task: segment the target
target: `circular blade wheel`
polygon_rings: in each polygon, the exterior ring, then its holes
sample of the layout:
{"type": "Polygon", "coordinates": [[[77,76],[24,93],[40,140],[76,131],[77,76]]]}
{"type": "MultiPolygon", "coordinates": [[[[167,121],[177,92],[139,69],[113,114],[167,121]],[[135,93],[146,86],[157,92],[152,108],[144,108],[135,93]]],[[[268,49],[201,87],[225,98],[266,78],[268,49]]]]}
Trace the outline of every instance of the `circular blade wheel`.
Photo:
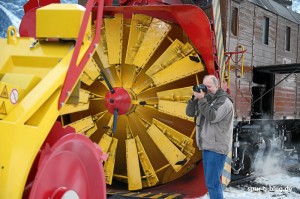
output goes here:
{"type": "Polygon", "coordinates": [[[38,168],[38,171],[34,181],[30,194],[30,199],[37,199],[76,198],[106,198],[106,191],[105,178],[102,164],[100,161],[102,153],[99,148],[97,148],[85,135],[68,134],[55,143],[51,149],[46,147],[44,151],[42,152],[38,168]]]}
{"type": "Polygon", "coordinates": [[[192,170],[200,159],[201,155],[195,143],[195,126],[193,118],[185,115],[186,102],[192,97],[192,86],[198,84],[205,74],[205,68],[194,47],[190,43],[183,29],[174,23],[170,23],[145,15],[135,14],[129,19],[119,13],[111,17],[104,18],[101,33],[101,41],[81,77],[81,86],[79,104],[63,111],[63,123],[75,128],[76,132],[87,135],[93,141],[100,145],[104,153],[108,153],[109,157],[104,166],[107,184],[112,184],[112,179],[128,183],[128,190],[136,190],[160,184],[164,184],[179,178],[192,170]]]}

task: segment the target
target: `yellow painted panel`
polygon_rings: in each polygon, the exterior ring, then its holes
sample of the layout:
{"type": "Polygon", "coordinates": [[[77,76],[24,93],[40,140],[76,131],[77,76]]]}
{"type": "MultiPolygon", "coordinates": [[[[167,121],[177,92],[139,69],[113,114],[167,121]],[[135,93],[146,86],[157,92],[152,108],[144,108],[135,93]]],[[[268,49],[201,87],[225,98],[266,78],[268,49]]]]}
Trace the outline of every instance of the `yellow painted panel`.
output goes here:
{"type": "MultiPolygon", "coordinates": [[[[231,174],[231,163],[232,155],[232,151],[230,151],[227,155],[226,161],[225,163],[223,173],[224,171],[227,172],[229,174],[231,174]]],[[[222,184],[226,186],[230,183],[231,179],[229,177],[229,179],[223,175],[222,176],[222,184]]]]}
{"type": "Polygon", "coordinates": [[[161,85],[169,83],[183,78],[197,73],[200,72],[204,71],[204,68],[202,63],[201,62],[197,62],[190,60],[189,56],[186,57],[174,63],[170,66],[163,70],[155,74],[151,77],[156,85],[161,85]]]}
{"type": "Polygon", "coordinates": [[[121,195],[125,196],[129,196],[136,195],[136,193],[134,192],[129,192],[121,195]]]}
{"type": "Polygon", "coordinates": [[[230,151],[227,155],[231,160],[232,158],[232,151],[230,151]]]}
{"type": "Polygon", "coordinates": [[[90,95],[90,91],[82,89],[80,89],[79,100],[80,103],[88,103],[89,101],[90,95]]]}
{"type": "Polygon", "coordinates": [[[112,142],[113,138],[106,134],[103,134],[102,138],[101,139],[98,144],[101,148],[103,152],[103,153],[107,153],[112,142]]]}
{"type": "Polygon", "coordinates": [[[16,107],[22,99],[24,96],[25,91],[19,86],[14,85],[2,82],[0,82],[0,119],[2,119],[6,117],[10,111],[16,107]]]}
{"type": "MultiPolygon", "coordinates": [[[[8,44],[6,39],[0,39],[0,44],[1,48],[0,53],[0,72],[2,75],[8,73],[27,75],[34,75],[43,79],[33,86],[19,103],[4,119],[0,120],[1,137],[0,142],[1,149],[0,154],[1,164],[6,168],[18,168],[18,173],[13,169],[2,169],[1,173],[0,188],[0,198],[22,198],[23,192],[29,172],[40,148],[57,119],[59,115],[58,102],[63,84],[67,73],[72,54],[72,50],[71,43],[51,42],[41,42],[33,49],[29,49],[30,45],[34,42],[34,38],[22,38],[16,37],[12,43],[8,44]]],[[[83,43],[81,47],[80,59],[88,47],[87,43],[83,43]]],[[[13,78],[19,81],[24,79],[13,78]]],[[[22,86],[26,85],[22,83],[22,86]]]]}
{"type": "Polygon", "coordinates": [[[13,108],[17,106],[19,102],[23,99],[25,95],[31,91],[40,81],[40,78],[34,75],[28,74],[7,73],[5,74],[4,74],[0,82],[0,119],[3,119],[13,108]]]}
{"type": "Polygon", "coordinates": [[[227,163],[224,164],[224,169],[230,173],[231,173],[231,165],[227,163]]]}
{"type": "Polygon", "coordinates": [[[138,151],[140,161],[144,172],[146,176],[145,186],[144,184],[143,187],[149,187],[153,186],[157,184],[159,180],[148,157],[142,144],[138,136],[135,137],[135,138],[138,151]]]}
{"type": "Polygon", "coordinates": [[[89,108],[89,103],[78,103],[77,105],[73,104],[66,104],[62,107],[60,111],[60,115],[64,115],[66,114],[73,113],[81,111],[88,110],[89,108]]]}
{"type": "Polygon", "coordinates": [[[128,88],[129,90],[132,86],[135,80],[136,76],[138,72],[136,69],[137,68],[133,65],[122,65],[121,73],[121,77],[123,88],[128,88]]]}
{"type": "Polygon", "coordinates": [[[226,186],[230,183],[230,179],[229,179],[224,176],[222,176],[222,184],[226,186]]]}
{"type": "MultiPolygon", "coordinates": [[[[51,4],[40,8],[36,10],[36,36],[40,38],[77,38],[81,25],[81,24],[85,10],[84,6],[73,4],[51,4]]],[[[90,20],[87,26],[87,30],[91,31],[91,23],[90,20]]]]}
{"type": "Polygon", "coordinates": [[[77,104],[66,104],[62,107],[60,111],[60,115],[64,115],[67,114],[81,111],[90,109],[89,108],[89,102],[90,92],[86,90],[82,89],[80,89],[79,94],[79,103],[77,104]]]}
{"type": "Polygon", "coordinates": [[[38,77],[34,75],[28,74],[7,73],[6,73],[1,80],[1,82],[8,83],[12,85],[18,86],[18,87],[22,88],[25,92],[24,94],[28,93],[28,92],[38,84],[41,79],[41,78],[38,77]]]}
{"type": "Polygon", "coordinates": [[[141,198],[147,198],[144,196],[152,195],[152,193],[150,192],[145,192],[147,193],[142,193],[137,196],[141,198]]]}
{"type": "Polygon", "coordinates": [[[2,82],[0,82],[0,89],[1,93],[0,94],[0,98],[8,99],[9,97],[8,91],[7,84],[6,84],[2,82]]]}
{"type": "Polygon", "coordinates": [[[193,146],[193,139],[185,135],[163,123],[153,118],[153,124],[155,124],[168,138],[170,140],[177,146],[178,146],[185,155],[190,158],[191,157],[193,156],[195,152],[195,148],[193,146]]]}
{"type": "Polygon", "coordinates": [[[34,75],[28,74],[6,73],[2,78],[0,82],[0,119],[1,119],[5,118],[12,109],[16,107],[23,98],[28,93],[37,85],[40,80],[40,78],[34,75]]]}
{"type": "Polygon", "coordinates": [[[105,163],[104,168],[106,179],[106,183],[110,185],[112,184],[112,181],[114,169],[116,155],[116,151],[117,147],[118,139],[114,138],[112,138],[112,141],[108,151],[109,156],[106,162],[105,163]]]}
{"type": "Polygon", "coordinates": [[[81,81],[88,85],[90,85],[99,77],[100,73],[100,69],[92,57],[88,62],[86,66],[85,65],[85,69],[82,76],[81,77],[81,81]]]}
{"type": "Polygon", "coordinates": [[[80,78],[81,81],[87,85],[91,85],[94,81],[84,72],[83,72],[80,78]]]}
{"type": "Polygon", "coordinates": [[[176,89],[168,90],[160,92],[157,93],[158,98],[161,100],[177,101],[180,102],[186,102],[190,99],[193,94],[193,92],[192,87],[183,87],[185,88],[180,88],[176,89]]]}
{"type": "Polygon", "coordinates": [[[166,195],[168,193],[159,193],[150,197],[151,198],[164,198],[162,196],[166,195]]]}
{"type": "Polygon", "coordinates": [[[231,173],[231,165],[232,155],[232,151],[230,151],[227,155],[226,161],[224,167],[224,169],[230,173],[231,173]],[[229,160],[231,161],[228,161],[229,160]]]}
{"type": "Polygon", "coordinates": [[[95,124],[92,118],[92,116],[87,116],[89,117],[86,117],[82,119],[81,119],[69,124],[69,126],[73,127],[76,131],[77,133],[81,133],[83,134],[87,131],[95,126],[95,124]]]}
{"type": "Polygon", "coordinates": [[[96,49],[94,56],[94,58],[97,64],[100,69],[105,68],[109,68],[110,66],[109,62],[108,61],[108,56],[106,35],[106,31],[103,23],[101,30],[101,33],[100,42],[97,48],[96,49]],[[100,62],[100,63],[96,61],[99,60],[100,62]]]}
{"type": "Polygon", "coordinates": [[[9,110],[6,109],[5,102],[0,100],[0,106],[1,104],[0,109],[0,119],[2,119],[9,113],[7,111],[9,110]]]}
{"type": "Polygon", "coordinates": [[[134,59],[133,64],[139,67],[143,68],[149,60],[161,43],[171,29],[171,25],[165,22],[158,19],[154,18],[150,26],[145,35],[141,45],[134,59]]]}
{"type": "Polygon", "coordinates": [[[85,132],[84,134],[89,137],[96,132],[98,128],[97,129],[97,125],[94,125],[94,126],[85,132]]]}
{"type": "MultiPolygon", "coordinates": [[[[21,199],[27,178],[33,163],[40,148],[47,136],[58,116],[57,103],[60,92],[58,91],[50,97],[36,113],[39,117],[39,121],[35,122],[30,121],[32,117],[24,124],[23,115],[19,114],[20,117],[12,122],[5,119],[10,116],[12,112],[3,120],[0,120],[0,147],[1,145],[0,157],[3,167],[0,176],[0,199],[12,198],[21,199]],[[13,168],[17,168],[17,172],[13,168]]],[[[14,110],[19,109],[26,99],[25,97],[14,110]]],[[[23,108],[23,111],[27,110],[23,108]]]]}
{"type": "Polygon", "coordinates": [[[193,121],[194,121],[193,117],[188,117],[186,114],[186,108],[187,104],[185,103],[173,101],[159,100],[158,106],[158,110],[167,114],[181,118],[186,120],[193,121]],[[175,107],[177,108],[174,108],[175,107]]]}
{"type": "Polygon", "coordinates": [[[186,157],[170,140],[164,135],[162,131],[153,124],[152,124],[148,130],[147,131],[147,132],[151,138],[155,143],[161,152],[165,157],[176,172],[177,172],[183,167],[180,165],[176,165],[176,163],[183,161],[187,158],[186,157]]]}
{"type": "Polygon", "coordinates": [[[140,14],[134,14],[131,21],[129,37],[128,42],[126,55],[125,62],[127,64],[132,64],[138,50],[144,38],[145,34],[149,27],[151,23],[152,19],[152,17],[140,14]]]}
{"type": "Polygon", "coordinates": [[[105,18],[104,21],[106,33],[108,56],[109,64],[121,64],[122,55],[123,39],[123,15],[121,14],[116,14],[114,18],[105,18]]]}
{"type": "Polygon", "coordinates": [[[180,197],[182,197],[182,194],[175,194],[171,195],[165,198],[166,199],[174,199],[180,197]]]}
{"type": "Polygon", "coordinates": [[[137,190],[142,189],[142,185],[140,169],[139,162],[138,153],[136,145],[135,139],[127,139],[125,140],[126,146],[126,161],[127,165],[128,185],[128,190],[137,190]]]}
{"type": "Polygon", "coordinates": [[[160,71],[166,68],[175,62],[183,58],[187,55],[192,52],[193,48],[189,43],[185,44],[184,44],[180,41],[176,39],[168,48],[156,61],[146,72],[146,74],[150,77],[160,71]]]}

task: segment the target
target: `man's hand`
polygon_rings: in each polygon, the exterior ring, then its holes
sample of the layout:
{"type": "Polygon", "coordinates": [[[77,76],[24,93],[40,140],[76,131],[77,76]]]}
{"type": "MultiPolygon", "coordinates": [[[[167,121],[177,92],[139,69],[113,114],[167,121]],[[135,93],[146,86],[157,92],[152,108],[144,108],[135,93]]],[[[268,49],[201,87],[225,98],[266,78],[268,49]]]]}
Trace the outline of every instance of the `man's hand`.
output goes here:
{"type": "Polygon", "coordinates": [[[195,99],[200,99],[204,98],[205,95],[204,91],[203,93],[201,89],[200,92],[201,93],[195,92],[194,93],[195,98],[194,96],[195,99]]]}

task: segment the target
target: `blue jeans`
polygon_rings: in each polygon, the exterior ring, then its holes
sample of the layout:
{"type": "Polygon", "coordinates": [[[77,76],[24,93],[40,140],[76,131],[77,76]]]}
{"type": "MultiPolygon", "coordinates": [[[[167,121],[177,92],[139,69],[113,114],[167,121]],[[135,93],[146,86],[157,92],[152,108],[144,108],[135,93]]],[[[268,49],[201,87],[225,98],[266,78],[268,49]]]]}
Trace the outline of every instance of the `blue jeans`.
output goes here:
{"type": "Polygon", "coordinates": [[[202,157],[204,170],[204,174],[207,188],[209,193],[210,199],[223,199],[223,193],[222,186],[221,177],[225,162],[226,158],[226,155],[207,150],[203,150],[202,153],[202,157]]]}

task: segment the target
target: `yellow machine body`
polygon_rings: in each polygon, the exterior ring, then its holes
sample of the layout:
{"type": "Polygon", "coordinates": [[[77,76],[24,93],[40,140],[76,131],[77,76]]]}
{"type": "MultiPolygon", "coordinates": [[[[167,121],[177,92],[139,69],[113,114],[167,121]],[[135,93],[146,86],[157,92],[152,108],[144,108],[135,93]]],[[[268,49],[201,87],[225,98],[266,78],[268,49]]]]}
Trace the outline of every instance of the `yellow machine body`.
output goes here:
{"type": "MultiPolygon", "coordinates": [[[[8,33],[13,30],[15,34],[9,34],[7,39],[0,39],[0,147],[0,198],[21,198],[30,169],[41,147],[55,122],[59,119],[64,126],[69,125],[75,129],[76,133],[84,134],[97,144],[108,157],[104,165],[106,184],[111,185],[114,179],[128,184],[128,190],[138,190],[170,182],[183,177],[199,165],[201,154],[195,143],[195,129],[194,118],[186,116],[185,111],[186,106],[193,93],[192,86],[197,84],[208,73],[205,64],[182,27],[178,24],[146,15],[133,13],[130,17],[114,11],[103,19],[100,40],[80,76],[73,87],[74,93],[70,91],[68,100],[58,109],[59,100],[73,54],[74,41],[78,34],[84,10],[81,6],[65,4],[52,4],[37,10],[36,40],[32,38],[17,38],[15,28],[9,28],[8,33]],[[127,109],[116,117],[110,108],[116,106],[121,110],[128,105],[127,109]],[[110,87],[123,92],[113,94],[110,87]],[[112,131],[115,124],[116,132],[112,131]],[[114,104],[118,99],[122,100],[114,104]]],[[[77,61],[78,64],[82,60],[94,35],[92,22],[90,18],[77,61]]]]}
{"type": "Polygon", "coordinates": [[[76,39],[78,36],[85,9],[83,6],[75,4],[68,4],[68,6],[62,6],[62,4],[51,4],[44,7],[39,8],[36,12],[36,36],[39,38],[57,38],[72,39],[76,39]]]}
{"type": "MultiPolygon", "coordinates": [[[[0,39],[0,87],[1,91],[0,98],[0,160],[0,199],[22,198],[24,188],[29,172],[38,153],[50,130],[60,114],[58,107],[58,101],[63,83],[71,60],[73,49],[73,42],[67,42],[61,43],[56,41],[50,42],[46,42],[42,40],[38,41],[32,38],[19,38],[14,27],[8,27],[8,39],[0,39]],[[10,34],[11,31],[15,33],[10,34]]],[[[80,23],[84,10],[82,7],[64,4],[45,6],[37,11],[37,21],[44,20],[46,15],[51,20],[50,24],[38,23],[37,28],[38,32],[37,36],[43,38],[51,38],[55,37],[76,38],[80,27],[80,23]],[[71,23],[70,18],[67,24],[63,21],[64,16],[70,16],[76,18],[77,23],[71,23]],[[52,9],[59,9],[59,14],[53,14],[52,9]]],[[[88,35],[86,33],[86,38],[84,43],[81,48],[80,57],[83,55],[89,44],[88,35]]]]}

